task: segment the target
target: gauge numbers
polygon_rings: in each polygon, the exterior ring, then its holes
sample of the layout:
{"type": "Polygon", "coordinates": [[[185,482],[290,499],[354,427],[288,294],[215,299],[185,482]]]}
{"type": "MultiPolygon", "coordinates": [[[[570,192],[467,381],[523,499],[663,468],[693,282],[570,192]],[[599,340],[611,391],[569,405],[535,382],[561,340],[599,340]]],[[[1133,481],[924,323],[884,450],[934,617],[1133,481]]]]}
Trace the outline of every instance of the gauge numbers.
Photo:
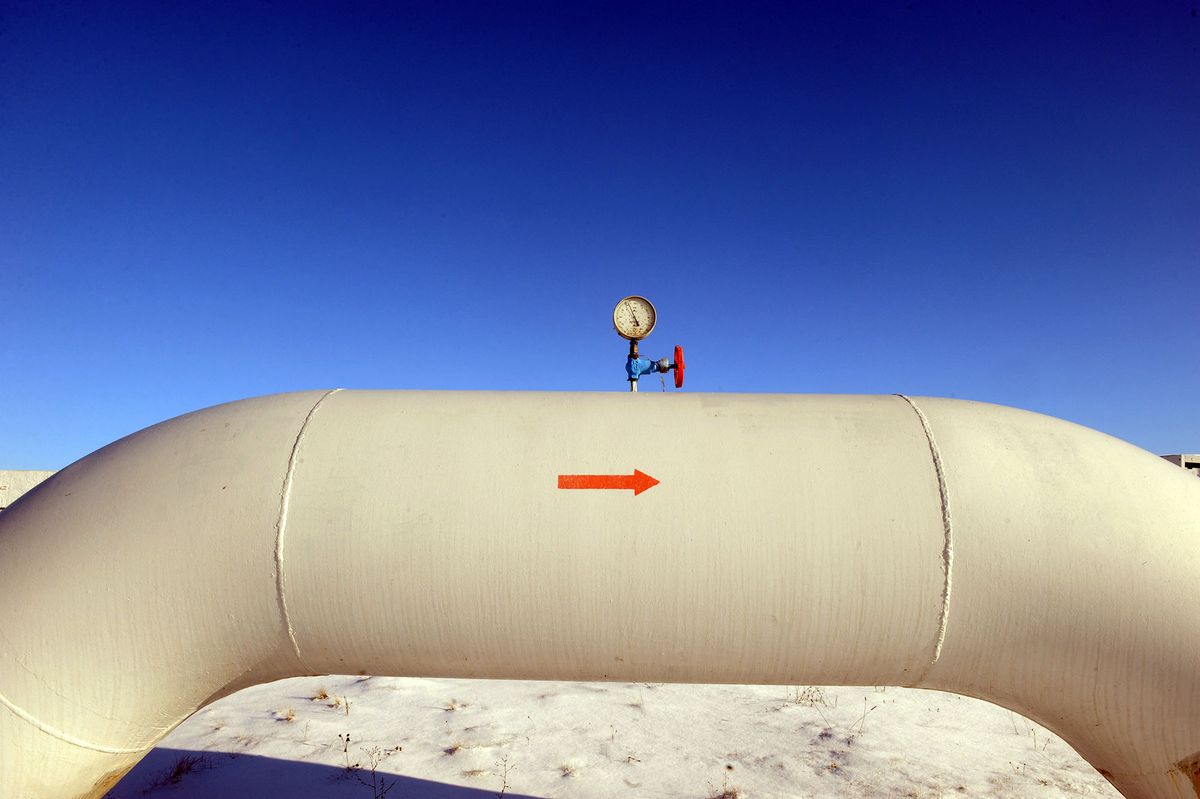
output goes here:
{"type": "Polygon", "coordinates": [[[652,303],[644,297],[633,295],[624,298],[618,302],[613,314],[614,325],[619,335],[626,339],[633,340],[641,340],[650,334],[656,324],[656,312],[652,303]]]}

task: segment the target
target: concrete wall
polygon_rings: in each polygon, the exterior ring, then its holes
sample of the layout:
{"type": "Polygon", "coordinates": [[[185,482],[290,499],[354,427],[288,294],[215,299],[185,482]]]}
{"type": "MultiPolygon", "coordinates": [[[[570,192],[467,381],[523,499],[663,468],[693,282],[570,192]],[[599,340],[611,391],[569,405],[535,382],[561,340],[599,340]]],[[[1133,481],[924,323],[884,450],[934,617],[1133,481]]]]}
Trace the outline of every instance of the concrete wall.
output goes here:
{"type": "Polygon", "coordinates": [[[8,471],[0,470],[0,511],[13,503],[19,497],[30,490],[53,474],[53,471],[8,471]]]}
{"type": "Polygon", "coordinates": [[[1190,471],[1200,477],[1200,454],[1178,454],[1174,455],[1164,455],[1163,458],[1190,471]]]}

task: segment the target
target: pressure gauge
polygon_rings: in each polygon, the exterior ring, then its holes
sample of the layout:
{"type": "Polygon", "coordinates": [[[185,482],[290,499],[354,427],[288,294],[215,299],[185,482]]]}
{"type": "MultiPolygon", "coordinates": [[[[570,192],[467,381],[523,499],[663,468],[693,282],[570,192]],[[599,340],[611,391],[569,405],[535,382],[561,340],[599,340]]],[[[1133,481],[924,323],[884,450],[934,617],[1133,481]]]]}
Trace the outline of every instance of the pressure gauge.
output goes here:
{"type": "Polygon", "coordinates": [[[656,312],[652,303],[643,297],[634,295],[626,297],[619,301],[613,313],[613,319],[614,325],[619,335],[628,340],[640,340],[649,335],[655,326],[656,318],[656,312]]]}

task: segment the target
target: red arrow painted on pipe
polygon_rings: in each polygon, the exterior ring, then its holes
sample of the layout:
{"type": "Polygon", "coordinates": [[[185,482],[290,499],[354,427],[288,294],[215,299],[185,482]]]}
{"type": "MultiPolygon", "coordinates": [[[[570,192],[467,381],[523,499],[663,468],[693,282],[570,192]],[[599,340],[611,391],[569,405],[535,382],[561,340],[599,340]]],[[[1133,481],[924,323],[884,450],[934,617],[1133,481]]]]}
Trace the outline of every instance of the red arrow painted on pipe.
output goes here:
{"type": "Polygon", "coordinates": [[[636,469],[629,475],[558,475],[558,489],[632,489],[635,496],[660,483],[660,481],[636,469]]]}

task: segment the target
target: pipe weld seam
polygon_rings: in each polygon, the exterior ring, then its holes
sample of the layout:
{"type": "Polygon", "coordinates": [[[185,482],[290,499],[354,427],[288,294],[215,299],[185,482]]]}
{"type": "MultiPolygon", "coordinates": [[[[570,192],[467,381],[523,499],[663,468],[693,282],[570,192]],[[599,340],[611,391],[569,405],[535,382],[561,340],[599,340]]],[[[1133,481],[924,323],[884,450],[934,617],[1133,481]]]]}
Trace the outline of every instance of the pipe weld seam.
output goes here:
{"type": "Polygon", "coordinates": [[[942,458],[928,419],[924,413],[910,397],[902,394],[896,395],[908,403],[918,417],[927,440],[933,463],[938,485],[944,536],[942,557],[944,576],[941,613],[933,654],[930,666],[937,663],[940,658],[946,634],[949,615],[952,585],[953,547],[952,522],[950,500],[942,458]]]}
{"type": "Polygon", "coordinates": [[[275,563],[277,598],[281,613],[292,648],[300,664],[307,670],[290,617],[285,596],[284,555],[284,542],[295,472],[299,459],[299,454],[304,436],[318,409],[329,396],[343,389],[331,389],[323,394],[308,412],[303,421],[295,439],[290,453],[281,493],[280,508],[276,528],[275,563]]]}
{"type": "Polygon", "coordinates": [[[134,754],[144,752],[153,745],[149,745],[133,748],[113,747],[92,743],[70,735],[52,726],[41,721],[15,704],[4,695],[0,693],[0,703],[20,719],[30,724],[40,731],[64,742],[77,747],[105,754],[134,754]]]}

